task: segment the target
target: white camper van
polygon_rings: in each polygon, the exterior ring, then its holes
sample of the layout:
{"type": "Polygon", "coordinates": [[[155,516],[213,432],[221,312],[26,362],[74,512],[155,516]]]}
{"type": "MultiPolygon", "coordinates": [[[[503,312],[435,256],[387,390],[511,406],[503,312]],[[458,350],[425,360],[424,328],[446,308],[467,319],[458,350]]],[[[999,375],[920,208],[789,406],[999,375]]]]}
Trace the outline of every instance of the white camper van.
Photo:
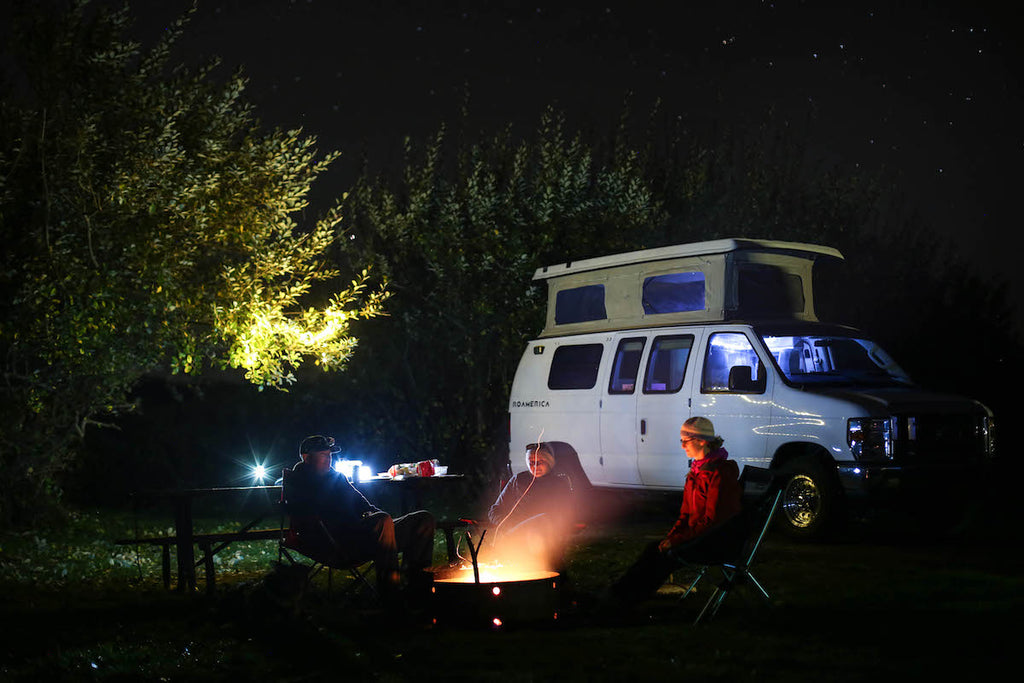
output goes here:
{"type": "Polygon", "coordinates": [[[541,268],[533,277],[549,283],[546,327],[525,349],[516,373],[509,403],[511,464],[522,464],[518,454],[538,439],[556,446],[560,462],[585,485],[681,491],[688,464],[678,442],[679,425],[693,415],[710,417],[737,464],[772,468],[785,476],[780,520],[793,536],[820,537],[844,517],[849,501],[904,489],[992,455],[992,412],[974,400],[922,391],[883,349],[856,329],[817,321],[813,307],[812,268],[819,259],[843,259],[836,249],[808,244],[746,239],[724,239],[602,257],[541,268]]]}

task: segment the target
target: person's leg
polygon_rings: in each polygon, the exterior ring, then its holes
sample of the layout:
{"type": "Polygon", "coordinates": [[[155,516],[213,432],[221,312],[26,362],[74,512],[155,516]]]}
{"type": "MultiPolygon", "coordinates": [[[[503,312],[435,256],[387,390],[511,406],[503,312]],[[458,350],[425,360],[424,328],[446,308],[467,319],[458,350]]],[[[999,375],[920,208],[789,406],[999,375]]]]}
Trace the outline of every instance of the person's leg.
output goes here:
{"type": "Polygon", "coordinates": [[[395,524],[391,516],[383,512],[378,512],[366,517],[367,538],[374,546],[375,569],[378,577],[378,587],[385,593],[391,592],[400,585],[398,553],[395,524]]]}
{"type": "Polygon", "coordinates": [[[394,520],[394,535],[398,552],[402,552],[405,568],[411,574],[429,568],[433,563],[434,538],[436,526],[435,519],[429,511],[419,510],[400,517],[394,520]]]}
{"type": "Polygon", "coordinates": [[[658,542],[656,541],[647,545],[637,561],[610,587],[610,591],[613,596],[626,600],[641,600],[653,594],[667,579],[678,563],[667,556],[658,549],[658,542]]]}
{"type": "Polygon", "coordinates": [[[433,516],[430,512],[421,510],[405,515],[394,520],[397,547],[402,554],[409,590],[410,605],[415,606],[415,600],[426,600],[429,596],[429,588],[432,582],[432,575],[427,571],[433,564],[434,537],[436,524],[433,516]]]}

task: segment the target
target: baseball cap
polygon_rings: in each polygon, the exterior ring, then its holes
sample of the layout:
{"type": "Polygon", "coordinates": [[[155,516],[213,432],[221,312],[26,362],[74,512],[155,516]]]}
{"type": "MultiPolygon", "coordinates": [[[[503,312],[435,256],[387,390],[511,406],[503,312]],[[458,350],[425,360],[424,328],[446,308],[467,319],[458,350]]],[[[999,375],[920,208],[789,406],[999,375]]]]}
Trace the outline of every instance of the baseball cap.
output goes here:
{"type": "Polygon", "coordinates": [[[335,453],[341,451],[340,447],[336,446],[334,438],[320,435],[307,436],[301,443],[299,450],[300,454],[306,454],[321,451],[328,451],[335,453]]]}

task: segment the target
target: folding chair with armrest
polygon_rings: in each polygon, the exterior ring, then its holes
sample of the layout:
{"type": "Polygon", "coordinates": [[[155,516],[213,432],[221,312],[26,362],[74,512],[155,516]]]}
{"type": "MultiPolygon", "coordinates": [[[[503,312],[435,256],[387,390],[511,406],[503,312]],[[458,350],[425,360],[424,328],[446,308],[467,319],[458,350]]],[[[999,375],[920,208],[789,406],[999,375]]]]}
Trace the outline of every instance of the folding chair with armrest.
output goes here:
{"type": "Polygon", "coordinates": [[[283,472],[281,505],[282,517],[282,535],[279,545],[279,562],[286,560],[293,566],[303,564],[291,554],[296,553],[312,560],[306,580],[311,581],[320,571],[326,568],[328,572],[328,592],[332,589],[333,570],[338,569],[347,572],[354,581],[345,590],[345,596],[352,596],[363,589],[375,597],[377,592],[367,577],[374,567],[372,558],[347,555],[319,517],[296,515],[289,508],[287,496],[290,470],[286,468],[283,472]],[[288,525],[283,524],[286,517],[288,525]]]}
{"type": "Polygon", "coordinates": [[[751,567],[770,525],[781,495],[781,489],[769,469],[746,466],[741,477],[742,488],[759,491],[758,497],[744,506],[740,513],[709,532],[701,541],[701,545],[691,546],[686,556],[679,559],[681,565],[697,569],[697,575],[691,582],[680,599],[687,597],[712,568],[718,568],[722,577],[693,624],[699,624],[705,617],[713,618],[732,589],[745,583],[752,584],[765,601],[770,605],[770,595],[752,573],[751,567]]]}

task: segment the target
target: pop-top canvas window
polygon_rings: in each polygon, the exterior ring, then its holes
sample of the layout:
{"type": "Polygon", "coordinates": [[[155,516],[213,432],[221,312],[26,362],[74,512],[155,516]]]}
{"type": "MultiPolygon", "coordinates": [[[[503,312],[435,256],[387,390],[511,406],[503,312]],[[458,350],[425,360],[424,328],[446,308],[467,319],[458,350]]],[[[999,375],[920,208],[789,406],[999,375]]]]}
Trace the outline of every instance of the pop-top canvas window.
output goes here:
{"type": "Polygon", "coordinates": [[[555,390],[590,389],[595,387],[603,349],[603,345],[599,344],[576,345],[560,346],[554,352],[548,378],[548,389],[555,390]]]}
{"type": "Polygon", "coordinates": [[[705,276],[702,271],[664,274],[645,278],[643,285],[642,300],[645,314],[657,314],[705,310],[705,276]]]}
{"type": "Polygon", "coordinates": [[[606,319],[605,298],[604,285],[597,284],[562,290],[556,293],[555,314],[555,324],[567,324],[606,319]]]}
{"type": "Polygon", "coordinates": [[[739,307],[741,315],[754,315],[761,317],[784,315],[804,312],[805,302],[802,279],[799,275],[788,273],[777,267],[762,265],[747,264],[739,268],[738,278],[739,307]]]}

